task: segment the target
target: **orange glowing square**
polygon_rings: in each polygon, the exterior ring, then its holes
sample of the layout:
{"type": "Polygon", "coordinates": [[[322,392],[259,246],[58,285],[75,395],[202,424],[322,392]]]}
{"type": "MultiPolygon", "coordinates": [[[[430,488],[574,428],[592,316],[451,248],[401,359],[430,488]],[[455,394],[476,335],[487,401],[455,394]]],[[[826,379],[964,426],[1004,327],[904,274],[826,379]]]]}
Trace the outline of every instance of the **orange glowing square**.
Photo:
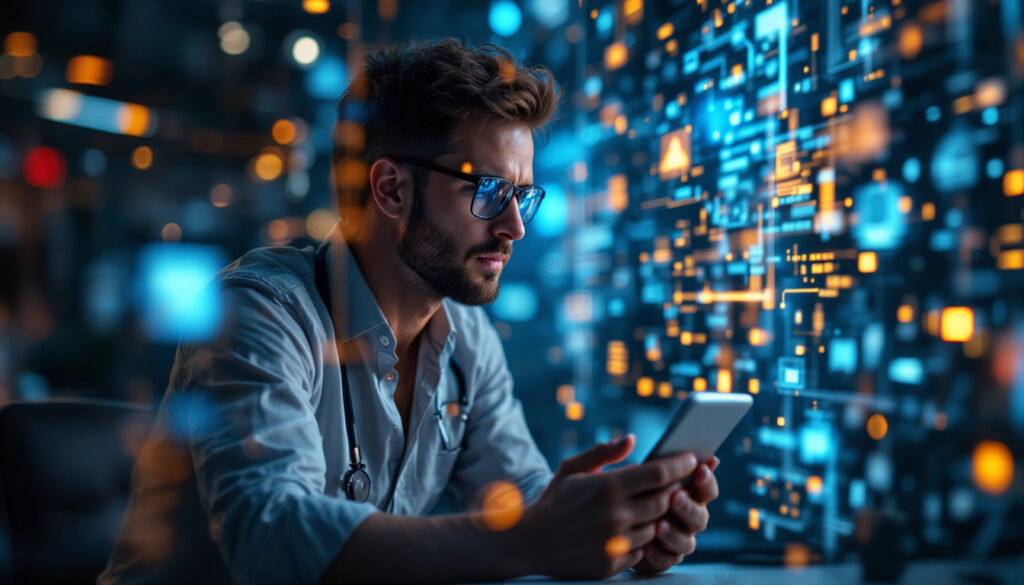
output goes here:
{"type": "Polygon", "coordinates": [[[721,393],[727,393],[731,392],[732,386],[732,378],[731,371],[724,369],[718,371],[717,386],[717,391],[721,393]]]}
{"type": "Polygon", "coordinates": [[[835,114],[837,110],[838,106],[838,101],[835,96],[831,96],[824,99],[821,104],[821,113],[823,117],[829,117],[835,114]]]}
{"type": "Polygon", "coordinates": [[[694,391],[701,392],[707,390],[707,382],[705,378],[701,377],[694,379],[693,387],[694,391]]]}
{"type": "Polygon", "coordinates": [[[761,346],[766,344],[768,339],[768,334],[765,330],[758,328],[754,328],[749,331],[749,342],[753,345],[757,346],[761,346]]]}
{"type": "Polygon", "coordinates": [[[637,380],[636,390],[639,397],[648,397],[652,395],[654,391],[654,382],[652,378],[648,377],[642,377],[637,380]]]}
{"type": "Polygon", "coordinates": [[[110,84],[112,74],[112,64],[109,60],[91,55],[78,55],[69,60],[66,70],[66,77],[69,83],[84,84],[103,86],[110,84]]]}
{"type": "Polygon", "coordinates": [[[660,159],[658,170],[660,180],[679,178],[690,169],[691,161],[691,149],[690,134],[683,129],[667,133],[660,138],[660,159]]]}
{"type": "Polygon", "coordinates": [[[817,495],[821,493],[823,488],[823,479],[819,476],[811,476],[807,478],[806,488],[808,493],[813,495],[817,495]]]}
{"type": "Polygon", "coordinates": [[[617,41],[606,48],[604,55],[604,63],[607,71],[612,71],[621,68],[628,60],[628,50],[623,41],[617,41]]]}
{"type": "Polygon", "coordinates": [[[625,174],[616,174],[608,179],[608,193],[609,207],[617,212],[621,212],[629,206],[628,180],[625,174]]]}
{"type": "Polygon", "coordinates": [[[861,252],[858,256],[858,268],[861,273],[872,273],[876,271],[878,266],[877,255],[875,252],[861,252]]]}
{"type": "Polygon", "coordinates": [[[913,307],[909,305],[901,305],[897,311],[897,320],[901,323],[910,323],[913,319],[913,307]]]}
{"type": "Polygon", "coordinates": [[[574,388],[572,385],[564,384],[557,387],[556,394],[557,402],[564,405],[574,401],[574,388]]]}
{"type": "Polygon", "coordinates": [[[947,307],[942,310],[941,317],[940,333],[942,341],[957,342],[966,342],[973,336],[974,330],[974,317],[973,310],[968,307],[947,307]]]}
{"type": "Polygon", "coordinates": [[[566,417],[570,420],[582,420],[584,413],[584,407],[582,403],[576,402],[575,401],[570,403],[566,407],[566,417]]]}
{"type": "Polygon", "coordinates": [[[759,394],[759,379],[753,378],[748,381],[748,390],[750,394],[759,394]]]}
{"type": "Polygon", "coordinates": [[[898,206],[901,212],[905,213],[909,213],[912,209],[913,205],[913,201],[911,197],[907,196],[903,196],[899,198],[898,206]]]}
{"type": "Polygon", "coordinates": [[[303,0],[303,8],[307,13],[314,14],[325,14],[330,8],[330,4],[329,0],[303,0]]]}
{"type": "Polygon", "coordinates": [[[1005,196],[1019,196],[1024,194],[1024,170],[1017,169],[1006,172],[1003,178],[1003,188],[1005,196]]]}
{"type": "Polygon", "coordinates": [[[672,394],[672,387],[671,383],[667,382],[662,382],[658,384],[658,393],[659,397],[664,398],[671,398],[672,394]]]}

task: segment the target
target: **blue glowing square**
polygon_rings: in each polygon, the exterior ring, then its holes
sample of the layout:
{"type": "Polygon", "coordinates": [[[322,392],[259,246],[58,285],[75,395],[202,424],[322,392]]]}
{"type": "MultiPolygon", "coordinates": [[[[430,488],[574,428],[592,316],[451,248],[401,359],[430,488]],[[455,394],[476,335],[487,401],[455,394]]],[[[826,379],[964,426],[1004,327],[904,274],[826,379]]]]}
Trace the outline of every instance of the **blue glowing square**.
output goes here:
{"type": "Polygon", "coordinates": [[[895,382],[913,385],[920,385],[924,379],[924,369],[920,359],[912,357],[902,357],[894,359],[890,364],[888,371],[889,377],[895,382]]]}
{"type": "Polygon", "coordinates": [[[698,70],[700,62],[699,54],[699,50],[691,50],[684,54],[683,64],[684,74],[690,74],[694,73],[698,70]]]}
{"type": "Polygon", "coordinates": [[[496,300],[491,306],[492,313],[497,319],[521,322],[533,319],[537,313],[538,305],[538,300],[536,292],[533,287],[526,283],[506,282],[501,285],[500,292],[496,300]]]}
{"type": "Polygon", "coordinates": [[[858,349],[856,340],[848,338],[836,338],[830,342],[828,363],[830,371],[851,374],[855,372],[857,368],[858,356],[858,349]]]}
{"type": "Polygon", "coordinates": [[[839,86],[839,97],[840,103],[848,103],[854,100],[855,94],[854,80],[849,78],[842,81],[839,86]]]}
{"type": "Polygon", "coordinates": [[[856,193],[856,208],[859,220],[854,229],[854,234],[863,248],[871,250],[884,249],[892,249],[898,246],[906,230],[903,214],[899,207],[899,200],[902,194],[902,187],[897,181],[887,181],[883,183],[872,182],[859,188],[856,193]]]}
{"type": "Polygon", "coordinates": [[[779,358],[778,363],[778,383],[780,387],[795,389],[803,389],[805,381],[805,367],[802,360],[795,358],[779,358]]]}
{"type": "Polygon", "coordinates": [[[832,441],[831,434],[831,429],[826,425],[819,422],[815,422],[804,426],[800,431],[800,457],[802,462],[806,464],[811,464],[823,462],[827,459],[830,453],[832,441]]]}
{"type": "Polygon", "coordinates": [[[848,496],[850,508],[854,510],[858,510],[862,508],[866,505],[867,493],[865,482],[861,479],[853,479],[849,485],[849,492],[848,496]]]}
{"type": "Polygon", "coordinates": [[[140,252],[140,271],[137,282],[144,328],[150,338],[157,341],[174,342],[180,339],[187,341],[210,339],[217,333],[221,322],[222,304],[219,287],[210,283],[218,270],[225,264],[224,255],[220,248],[205,245],[164,243],[149,245],[140,252]]]}
{"type": "Polygon", "coordinates": [[[787,33],[788,27],[787,7],[785,2],[780,2],[771,7],[761,11],[755,18],[755,38],[760,39],[771,37],[777,35],[783,36],[787,33]]]}

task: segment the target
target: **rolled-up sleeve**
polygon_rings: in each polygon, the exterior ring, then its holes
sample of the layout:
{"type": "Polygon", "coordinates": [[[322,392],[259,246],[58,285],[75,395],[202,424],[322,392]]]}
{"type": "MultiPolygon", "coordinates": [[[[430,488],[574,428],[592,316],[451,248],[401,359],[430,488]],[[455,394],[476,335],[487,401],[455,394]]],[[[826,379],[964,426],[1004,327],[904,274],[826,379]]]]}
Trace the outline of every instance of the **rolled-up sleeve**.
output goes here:
{"type": "Polygon", "coordinates": [[[538,448],[528,428],[521,403],[513,394],[513,379],[508,367],[500,338],[482,310],[476,310],[478,318],[472,325],[470,335],[479,339],[479,344],[473,343],[473,354],[465,356],[464,360],[470,360],[469,383],[473,390],[467,434],[449,484],[464,506],[473,500],[487,484],[497,480],[506,480],[515,483],[522,493],[525,504],[533,503],[541,494],[553,477],[550,467],[538,448]]]}
{"type": "Polygon", "coordinates": [[[179,393],[202,407],[202,417],[193,417],[186,430],[200,501],[209,519],[210,533],[237,581],[244,583],[315,583],[360,523],[377,510],[373,505],[325,495],[325,463],[322,440],[312,401],[319,380],[316,341],[309,338],[310,329],[279,295],[242,278],[224,284],[225,303],[233,312],[223,333],[213,342],[183,346],[177,355],[170,393],[179,393]]]}

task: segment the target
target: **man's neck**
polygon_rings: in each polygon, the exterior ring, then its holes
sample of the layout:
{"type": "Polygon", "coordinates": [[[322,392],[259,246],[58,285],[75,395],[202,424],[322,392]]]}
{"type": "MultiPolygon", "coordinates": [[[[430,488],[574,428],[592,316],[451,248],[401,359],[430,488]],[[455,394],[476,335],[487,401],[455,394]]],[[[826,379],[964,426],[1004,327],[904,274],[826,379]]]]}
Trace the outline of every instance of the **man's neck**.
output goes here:
{"type": "Polygon", "coordinates": [[[419,277],[399,258],[393,249],[369,239],[355,237],[348,241],[348,246],[380,308],[396,338],[396,355],[401,359],[405,356],[416,338],[426,327],[430,320],[441,307],[443,298],[425,292],[422,286],[416,286],[419,277]]]}

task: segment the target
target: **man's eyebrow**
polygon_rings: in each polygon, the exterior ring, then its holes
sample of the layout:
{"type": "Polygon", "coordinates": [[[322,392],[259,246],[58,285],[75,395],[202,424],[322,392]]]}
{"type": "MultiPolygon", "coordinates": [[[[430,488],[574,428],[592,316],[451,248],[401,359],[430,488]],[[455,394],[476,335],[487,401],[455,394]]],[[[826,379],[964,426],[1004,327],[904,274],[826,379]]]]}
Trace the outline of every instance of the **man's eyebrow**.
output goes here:
{"type": "MultiPolygon", "coordinates": [[[[501,174],[492,172],[488,168],[480,169],[474,168],[472,174],[478,177],[488,176],[489,177],[496,177],[512,181],[501,174]]],[[[532,183],[525,183],[521,184],[516,184],[517,187],[529,187],[535,185],[532,183]]]]}

